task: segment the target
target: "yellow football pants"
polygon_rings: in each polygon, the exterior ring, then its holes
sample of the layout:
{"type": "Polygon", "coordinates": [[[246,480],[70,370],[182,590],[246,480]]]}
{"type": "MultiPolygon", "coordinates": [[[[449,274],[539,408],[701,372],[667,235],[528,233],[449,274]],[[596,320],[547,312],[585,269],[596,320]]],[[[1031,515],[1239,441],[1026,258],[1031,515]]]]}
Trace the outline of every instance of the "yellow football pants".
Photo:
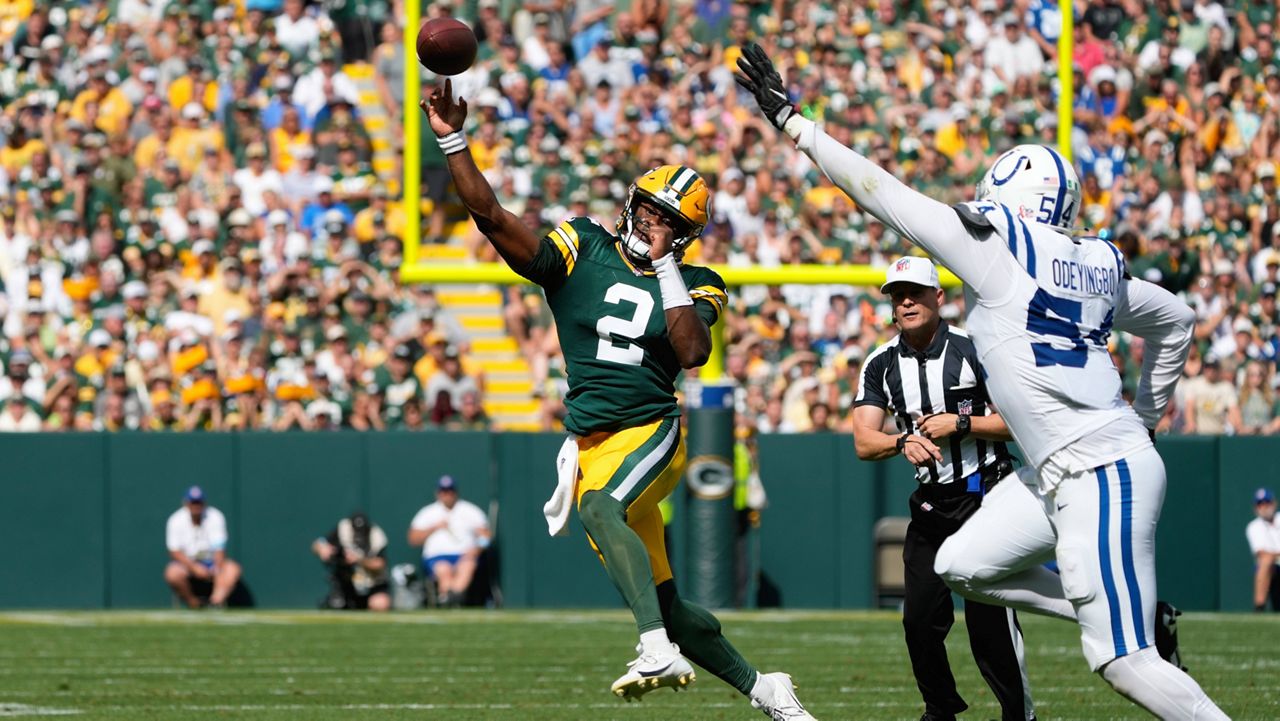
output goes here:
{"type": "MultiPolygon", "coordinates": [[[[612,432],[594,433],[579,439],[579,475],[575,495],[575,503],[580,505],[583,496],[587,491],[603,490],[622,503],[627,513],[627,523],[642,539],[648,553],[655,584],[660,584],[673,577],[665,546],[663,518],[657,505],[676,488],[685,470],[686,452],[683,434],[678,418],[664,418],[649,424],[612,432]]],[[[599,550],[591,540],[593,549],[599,554],[599,550]]]]}

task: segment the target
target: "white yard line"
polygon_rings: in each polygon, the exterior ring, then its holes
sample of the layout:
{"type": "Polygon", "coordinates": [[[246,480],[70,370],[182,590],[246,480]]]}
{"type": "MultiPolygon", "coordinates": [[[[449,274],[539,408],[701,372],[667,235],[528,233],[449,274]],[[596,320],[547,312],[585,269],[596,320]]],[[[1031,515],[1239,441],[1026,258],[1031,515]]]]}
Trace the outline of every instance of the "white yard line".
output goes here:
{"type": "Polygon", "coordinates": [[[19,717],[67,716],[81,714],[81,710],[29,705],[24,704],[0,702],[0,718],[19,717]]]}

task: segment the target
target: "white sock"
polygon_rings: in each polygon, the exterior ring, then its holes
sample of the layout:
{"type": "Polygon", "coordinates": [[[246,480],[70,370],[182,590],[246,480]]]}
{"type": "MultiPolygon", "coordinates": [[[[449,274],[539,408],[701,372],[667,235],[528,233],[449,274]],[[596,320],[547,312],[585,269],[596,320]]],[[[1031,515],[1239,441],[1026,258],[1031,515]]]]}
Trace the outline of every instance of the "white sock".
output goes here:
{"type": "Polygon", "coordinates": [[[1111,661],[1099,673],[1119,693],[1159,718],[1169,721],[1209,721],[1229,719],[1207,696],[1194,679],[1176,667],[1160,658],[1152,646],[1111,661]]]}
{"type": "Polygon", "coordinates": [[[650,652],[669,652],[672,644],[668,637],[665,628],[660,628],[645,632],[640,635],[640,643],[643,651],[650,652]]]}

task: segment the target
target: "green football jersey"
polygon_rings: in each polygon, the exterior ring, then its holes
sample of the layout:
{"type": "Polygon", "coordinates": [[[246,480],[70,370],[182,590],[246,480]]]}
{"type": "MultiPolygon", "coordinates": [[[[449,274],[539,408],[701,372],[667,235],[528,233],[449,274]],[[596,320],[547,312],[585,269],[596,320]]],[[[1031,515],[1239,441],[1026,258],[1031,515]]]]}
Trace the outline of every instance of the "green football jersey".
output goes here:
{"type": "MultiPolygon", "coordinates": [[[[522,274],[542,286],[555,320],[568,375],[566,429],[578,435],[633,427],[680,414],[674,395],[676,379],[681,369],[669,340],[657,276],[640,271],[625,257],[619,239],[593,220],[575,217],[567,220],[547,234],[530,266],[522,274]]],[[[715,272],[702,267],[681,265],[681,274],[695,302],[695,310],[708,327],[716,321],[727,299],[724,282],[715,272]]]]}

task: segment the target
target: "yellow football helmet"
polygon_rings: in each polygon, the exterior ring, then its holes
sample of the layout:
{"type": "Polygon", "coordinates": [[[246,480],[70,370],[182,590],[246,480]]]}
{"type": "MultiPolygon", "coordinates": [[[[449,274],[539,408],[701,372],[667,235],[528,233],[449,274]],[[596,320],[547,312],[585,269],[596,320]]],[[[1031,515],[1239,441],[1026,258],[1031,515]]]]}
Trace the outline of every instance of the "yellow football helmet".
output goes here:
{"type": "Polygon", "coordinates": [[[710,194],[705,182],[697,172],[687,166],[665,165],[646,172],[630,186],[626,202],[616,225],[624,248],[635,264],[647,267],[649,263],[650,244],[635,232],[634,217],[634,204],[637,194],[659,206],[675,220],[676,236],[673,240],[673,254],[679,262],[686,248],[702,234],[710,214],[710,194]]]}

